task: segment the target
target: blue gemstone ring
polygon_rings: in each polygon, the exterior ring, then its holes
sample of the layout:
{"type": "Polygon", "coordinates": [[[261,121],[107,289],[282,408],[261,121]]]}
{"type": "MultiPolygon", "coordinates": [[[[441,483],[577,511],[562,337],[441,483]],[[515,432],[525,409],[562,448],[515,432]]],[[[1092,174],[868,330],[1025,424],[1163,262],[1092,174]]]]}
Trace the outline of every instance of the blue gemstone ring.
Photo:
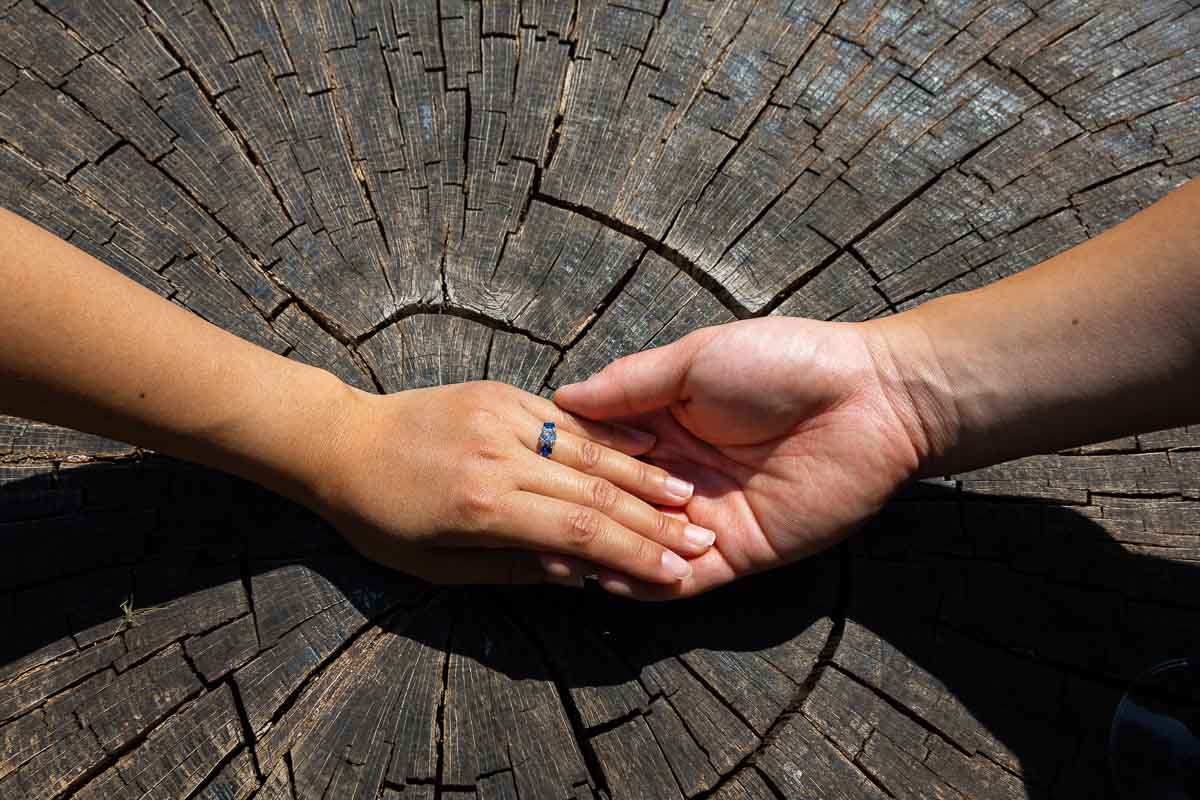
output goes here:
{"type": "Polygon", "coordinates": [[[544,457],[550,456],[557,437],[555,423],[551,422],[544,422],[538,441],[538,452],[544,457]]]}

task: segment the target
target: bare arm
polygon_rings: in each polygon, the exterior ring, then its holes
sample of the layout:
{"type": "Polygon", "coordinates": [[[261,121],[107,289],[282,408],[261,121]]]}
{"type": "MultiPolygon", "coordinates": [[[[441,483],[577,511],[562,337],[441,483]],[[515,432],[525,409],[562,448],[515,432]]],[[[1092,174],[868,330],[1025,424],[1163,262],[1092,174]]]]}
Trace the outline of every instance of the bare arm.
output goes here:
{"type": "Polygon", "coordinates": [[[328,372],[295,362],[249,343],[163,299],[40,228],[0,208],[0,337],[6,344],[0,357],[3,412],[81,429],[225,469],[299,500],[309,488],[307,476],[318,470],[324,440],[313,434],[347,408],[348,388],[328,372]]]}
{"type": "Polygon", "coordinates": [[[677,505],[690,497],[691,486],[631,457],[646,450],[654,438],[614,426],[577,420],[541,398],[498,383],[480,382],[376,396],[349,387],[328,372],[287,359],[238,338],[155,295],[63,241],[9,212],[0,211],[0,388],[0,411],[97,433],[213,466],[261,483],[322,513],[362,552],[383,563],[441,582],[535,582],[551,578],[536,552],[584,555],[653,582],[672,583],[690,570],[676,552],[695,556],[709,547],[714,535],[659,512],[650,504],[677,505]],[[560,425],[552,459],[537,455],[537,436],[546,420],[560,425]]]}
{"type": "Polygon", "coordinates": [[[837,323],[778,317],[743,321],[699,330],[669,345],[620,359],[583,383],[561,387],[555,401],[570,411],[598,420],[637,416],[659,436],[650,457],[696,482],[696,493],[685,509],[690,520],[722,531],[715,547],[693,561],[694,575],[675,586],[653,586],[602,570],[602,585],[614,592],[656,600],[698,593],[738,577],[807,556],[844,538],[881,507],[898,487],[915,476],[947,474],[1040,452],[1200,421],[1200,182],[1192,182],[1122,225],[1034,268],[975,291],[942,298],[890,317],[864,323],[837,323]]]}
{"type": "Polygon", "coordinates": [[[948,474],[1037,452],[1042,452],[1200,421],[1200,181],[1192,181],[1146,210],[1101,235],[1021,273],[982,288],[932,301],[908,312],[870,323],[884,334],[893,366],[922,429],[922,474],[948,474]]]}

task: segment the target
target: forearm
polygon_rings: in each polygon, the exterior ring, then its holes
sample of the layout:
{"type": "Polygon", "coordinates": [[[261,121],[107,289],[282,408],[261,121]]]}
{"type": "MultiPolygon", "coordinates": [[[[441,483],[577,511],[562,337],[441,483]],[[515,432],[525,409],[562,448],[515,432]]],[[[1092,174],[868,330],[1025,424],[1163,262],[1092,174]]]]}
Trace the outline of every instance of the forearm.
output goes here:
{"type": "Polygon", "coordinates": [[[1114,229],[1022,273],[974,291],[942,298],[869,325],[884,333],[903,391],[917,410],[926,444],[921,474],[946,474],[1026,455],[1200,421],[1200,182],[1194,181],[1114,229]]]}
{"type": "Polygon", "coordinates": [[[236,337],[151,292],[47,232],[9,212],[0,210],[0,340],[0,412],[77,428],[228,470],[298,499],[321,451],[313,431],[326,431],[337,413],[338,401],[348,389],[329,373],[292,361],[236,337]]]}

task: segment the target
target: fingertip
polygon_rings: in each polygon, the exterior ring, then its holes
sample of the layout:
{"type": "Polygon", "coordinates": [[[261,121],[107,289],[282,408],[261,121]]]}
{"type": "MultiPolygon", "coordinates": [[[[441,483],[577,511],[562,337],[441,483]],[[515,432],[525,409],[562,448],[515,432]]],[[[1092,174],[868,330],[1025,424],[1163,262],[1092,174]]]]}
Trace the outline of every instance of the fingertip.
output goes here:
{"type": "Polygon", "coordinates": [[[598,576],[598,582],[601,588],[607,592],[619,597],[646,602],[662,602],[680,598],[687,594],[683,583],[677,582],[668,586],[650,584],[633,580],[622,574],[610,571],[602,571],[598,576]]]}
{"type": "Polygon", "coordinates": [[[694,492],[694,484],[683,479],[668,474],[663,485],[664,491],[671,501],[682,505],[688,503],[694,492]]]}
{"type": "Polygon", "coordinates": [[[610,575],[601,575],[598,581],[602,589],[610,593],[618,596],[630,598],[634,597],[634,591],[632,586],[628,580],[622,577],[610,575]]]}
{"type": "Polygon", "coordinates": [[[702,553],[706,551],[715,543],[716,537],[715,532],[697,525],[689,523],[684,530],[684,538],[687,543],[695,549],[702,553]]]}
{"type": "Polygon", "coordinates": [[[553,395],[553,401],[566,411],[594,420],[605,420],[636,413],[636,409],[629,408],[629,399],[626,392],[622,391],[617,381],[613,362],[581,381],[560,385],[553,395]]]}
{"type": "Polygon", "coordinates": [[[671,550],[663,550],[661,557],[661,563],[663,568],[670,577],[675,580],[684,580],[692,574],[692,567],[686,560],[671,550]]]}
{"type": "Polygon", "coordinates": [[[557,404],[566,408],[576,403],[582,395],[580,393],[587,380],[560,385],[554,392],[552,399],[557,404]]]}
{"type": "Polygon", "coordinates": [[[542,567],[544,580],[548,583],[576,588],[583,588],[584,582],[583,571],[575,560],[552,554],[540,553],[538,559],[542,567]]]}
{"type": "Polygon", "coordinates": [[[552,577],[561,578],[570,576],[572,572],[570,566],[564,558],[550,554],[539,554],[538,557],[543,569],[548,577],[552,577]]]}

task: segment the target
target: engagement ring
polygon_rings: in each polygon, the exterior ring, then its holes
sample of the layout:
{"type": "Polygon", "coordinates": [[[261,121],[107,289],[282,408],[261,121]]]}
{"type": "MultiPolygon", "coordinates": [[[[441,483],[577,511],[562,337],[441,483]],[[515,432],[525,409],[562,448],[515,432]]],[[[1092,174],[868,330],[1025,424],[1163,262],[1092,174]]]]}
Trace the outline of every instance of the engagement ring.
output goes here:
{"type": "Polygon", "coordinates": [[[538,442],[538,448],[540,455],[546,457],[550,456],[556,440],[556,432],[555,423],[546,421],[543,425],[538,442]]]}

